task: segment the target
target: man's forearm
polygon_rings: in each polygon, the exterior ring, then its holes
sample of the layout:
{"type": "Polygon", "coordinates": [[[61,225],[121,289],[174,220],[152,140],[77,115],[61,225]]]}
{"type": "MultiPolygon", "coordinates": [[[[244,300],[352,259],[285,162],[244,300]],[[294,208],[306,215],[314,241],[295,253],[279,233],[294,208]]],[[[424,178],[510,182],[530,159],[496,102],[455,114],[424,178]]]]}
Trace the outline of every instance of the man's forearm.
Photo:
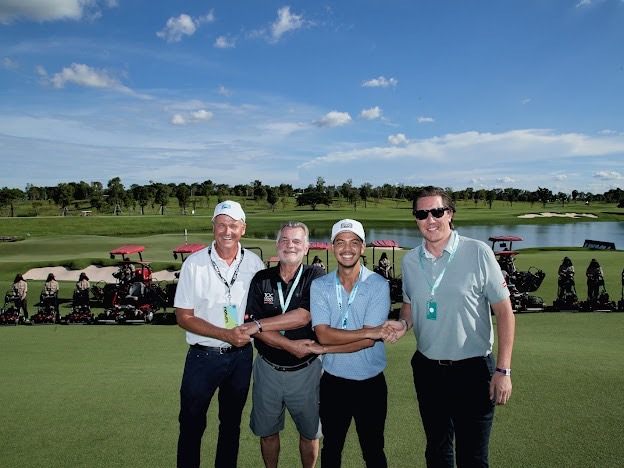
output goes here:
{"type": "Polygon", "coordinates": [[[307,310],[302,308],[298,308],[279,315],[267,318],[255,319],[261,323],[262,331],[276,331],[297,329],[306,326],[310,321],[310,312],[307,310]]]}
{"type": "Polygon", "coordinates": [[[496,323],[498,344],[497,367],[511,368],[512,353],[515,333],[515,318],[509,299],[491,305],[496,317],[496,323]]]}
{"type": "Polygon", "coordinates": [[[345,330],[333,328],[327,325],[320,325],[314,328],[318,339],[318,341],[323,345],[344,345],[354,343],[363,340],[375,340],[380,338],[379,327],[366,327],[356,330],[345,330]]]}

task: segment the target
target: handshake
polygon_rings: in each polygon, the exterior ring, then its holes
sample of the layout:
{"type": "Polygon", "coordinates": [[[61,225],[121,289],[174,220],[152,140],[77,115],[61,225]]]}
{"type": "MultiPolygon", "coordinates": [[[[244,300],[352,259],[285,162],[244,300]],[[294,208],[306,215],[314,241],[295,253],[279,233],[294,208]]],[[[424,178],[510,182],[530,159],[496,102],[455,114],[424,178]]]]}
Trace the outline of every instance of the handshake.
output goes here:
{"type": "Polygon", "coordinates": [[[374,336],[369,337],[372,339],[381,340],[387,343],[395,343],[405,334],[408,329],[407,323],[403,320],[386,320],[383,324],[370,329],[374,336]]]}

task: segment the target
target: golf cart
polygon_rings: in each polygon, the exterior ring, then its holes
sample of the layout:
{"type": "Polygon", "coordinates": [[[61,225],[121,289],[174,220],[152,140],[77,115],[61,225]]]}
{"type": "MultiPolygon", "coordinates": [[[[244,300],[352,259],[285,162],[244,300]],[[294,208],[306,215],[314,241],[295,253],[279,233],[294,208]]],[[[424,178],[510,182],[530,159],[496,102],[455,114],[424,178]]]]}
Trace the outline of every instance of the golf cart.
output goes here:
{"type": "Polygon", "coordinates": [[[58,292],[51,293],[47,293],[44,287],[41,293],[39,303],[36,304],[38,308],[36,313],[31,317],[31,321],[37,324],[56,323],[60,321],[60,316],[58,307],[58,292]]]}
{"type": "MultiPolygon", "coordinates": [[[[164,311],[154,313],[152,321],[152,324],[159,325],[173,325],[177,324],[174,312],[167,312],[166,307],[173,307],[175,295],[177,287],[177,282],[180,273],[175,271],[175,277],[174,281],[166,284],[165,289],[166,302],[165,304],[164,311]]],[[[175,260],[180,259],[183,264],[185,257],[206,247],[206,244],[193,243],[191,244],[185,243],[180,245],[179,245],[173,249],[173,256],[175,260]]]]}
{"type": "Polygon", "coordinates": [[[593,258],[586,272],[588,289],[588,296],[587,300],[580,303],[580,310],[583,311],[609,312],[617,310],[617,307],[614,301],[611,301],[608,293],[606,289],[604,277],[600,266],[596,260],[593,258]]]}
{"type": "Polygon", "coordinates": [[[154,282],[152,278],[152,269],[149,262],[143,261],[142,254],[145,248],[139,245],[125,245],[110,251],[110,257],[114,259],[119,254],[122,259],[118,266],[118,271],[112,274],[118,281],[114,284],[106,284],[101,295],[103,301],[104,311],[97,318],[97,323],[104,324],[139,324],[151,322],[154,313],[162,306],[166,305],[166,294],[158,283],[154,282]],[[139,260],[131,260],[129,255],[138,254],[139,260]]]}
{"type": "Polygon", "coordinates": [[[20,313],[21,309],[21,299],[14,293],[12,289],[10,289],[5,293],[4,303],[0,311],[0,325],[16,325],[24,323],[24,316],[20,313]]]}
{"type": "Polygon", "coordinates": [[[515,264],[515,257],[520,253],[513,250],[513,242],[518,242],[524,240],[520,237],[516,236],[492,236],[488,238],[492,243],[492,248],[505,278],[510,292],[510,299],[515,313],[544,311],[544,302],[541,297],[528,294],[536,291],[542,284],[545,274],[542,270],[532,266],[526,271],[518,271],[515,264]]]}
{"type": "MultiPolygon", "coordinates": [[[[308,253],[306,255],[306,264],[310,264],[309,256],[311,251],[326,251],[326,260],[325,264],[319,263],[319,267],[321,267],[326,271],[328,271],[329,255],[329,250],[331,249],[331,245],[329,242],[319,241],[311,241],[309,245],[308,253]]],[[[315,254],[315,258],[317,257],[315,254]]],[[[311,264],[315,264],[314,262],[311,264]]]]}
{"type": "MultiPolygon", "coordinates": [[[[385,278],[389,281],[391,303],[402,303],[403,299],[402,292],[402,278],[395,275],[395,249],[399,248],[399,244],[394,240],[387,239],[383,240],[375,240],[366,245],[372,249],[372,254],[373,270],[385,278]],[[384,249],[377,264],[375,263],[376,249],[384,249]],[[386,250],[391,249],[392,255],[392,260],[388,259],[386,250]]],[[[390,310],[390,318],[398,318],[400,308],[390,310]]]]}

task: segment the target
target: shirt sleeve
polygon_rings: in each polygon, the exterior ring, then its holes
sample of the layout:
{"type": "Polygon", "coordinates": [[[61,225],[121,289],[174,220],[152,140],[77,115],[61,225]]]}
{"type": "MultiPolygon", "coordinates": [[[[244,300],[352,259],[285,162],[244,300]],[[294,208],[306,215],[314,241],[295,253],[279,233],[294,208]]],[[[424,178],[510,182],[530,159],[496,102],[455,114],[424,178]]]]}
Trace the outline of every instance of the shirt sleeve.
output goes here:
{"type": "Polygon", "coordinates": [[[315,279],[312,283],[310,290],[310,307],[312,327],[322,324],[325,325],[331,325],[330,318],[330,310],[327,298],[326,288],[323,287],[325,283],[322,278],[315,279]]]}
{"type": "Polygon", "coordinates": [[[174,302],[174,308],[194,309],[193,290],[193,280],[194,272],[192,267],[192,263],[188,258],[182,265],[180,272],[179,280],[177,284],[174,302]]]}
{"type": "Polygon", "coordinates": [[[488,248],[481,248],[481,257],[485,273],[486,282],[484,290],[488,300],[492,305],[510,296],[510,294],[501,270],[497,262],[494,254],[492,250],[488,248]]]}
{"type": "Polygon", "coordinates": [[[262,309],[261,299],[263,296],[263,292],[260,286],[262,281],[258,279],[258,273],[253,278],[250,284],[247,300],[245,312],[245,321],[248,322],[254,319],[263,318],[262,309]]]}

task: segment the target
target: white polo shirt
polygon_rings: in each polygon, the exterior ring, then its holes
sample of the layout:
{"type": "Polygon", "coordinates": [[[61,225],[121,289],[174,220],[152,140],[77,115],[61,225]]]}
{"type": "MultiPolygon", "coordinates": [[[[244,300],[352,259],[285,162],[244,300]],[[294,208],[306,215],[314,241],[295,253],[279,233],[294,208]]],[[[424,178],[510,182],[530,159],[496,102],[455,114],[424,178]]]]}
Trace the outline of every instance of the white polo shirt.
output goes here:
{"type": "MultiPolygon", "coordinates": [[[[237,323],[242,324],[244,320],[245,310],[250,282],[256,272],[265,268],[262,260],[253,252],[246,250],[242,256],[240,243],[238,253],[230,266],[217,255],[214,240],[210,248],[205,248],[189,256],[184,262],[181,269],[174,302],[174,307],[194,310],[194,315],[216,326],[225,327],[224,308],[229,305],[235,305],[237,309],[237,323]],[[212,257],[222,277],[230,284],[234,275],[238,269],[236,280],[230,287],[231,298],[228,303],[228,291],[226,286],[211,262],[212,257]]],[[[213,347],[227,346],[231,344],[214,338],[199,335],[186,331],[186,339],[188,344],[199,344],[213,347]]]]}

